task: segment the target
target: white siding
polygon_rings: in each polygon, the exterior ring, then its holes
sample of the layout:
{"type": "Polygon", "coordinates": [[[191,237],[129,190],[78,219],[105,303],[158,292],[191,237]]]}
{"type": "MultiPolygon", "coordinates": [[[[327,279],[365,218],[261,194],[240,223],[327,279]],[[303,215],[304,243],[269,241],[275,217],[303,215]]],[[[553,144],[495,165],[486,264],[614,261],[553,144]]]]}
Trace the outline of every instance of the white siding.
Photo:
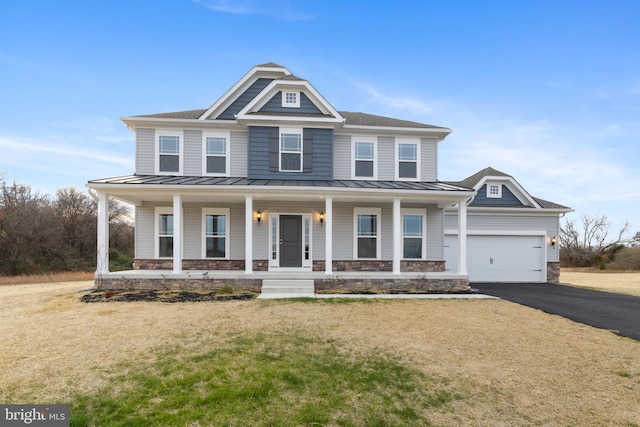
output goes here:
{"type": "Polygon", "coordinates": [[[151,175],[155,174],[155,129],[138,128],[136,132],[136,162],[135,169],[137,174],[144,175],[151,175]]]}
{"type": "Polygon", "coordinates": [[[183,206],[183,228],[184,234],[183,253],[184,259],[200,259],[202,256],[202,227],[201,206],[193,204],[185,204],[183,206]]]}
{"type": "Polygon", "coordinates": [[[185,176],[202,176],[202,131],[198,130],[184,130],[184,167],[183,171],[185,176]]]}
{"type": "Polygon", "coordinates": [[[443,245],[443,209],[429,208],[427,211],[427,239],[426,260],[444,260],[443,245]]]}
{"type": "Polygon", "coordinates": [[[145,259],[154,258],[155,256],[154,228],[155,224],[154,219],[155,212],[153,206],[140,206],[135,208],[136,222],[135,236],[136,246],[136,252],[135,257],[145,259]]]}
{"type": "MultiPolygon", "coordinates": [[[[467,220],[468,230],[491,230],[498,231],[503,230],[512,231],[546,231],[548,237],[558,236],[559,218],[554,215],[496,215],[487,215],[468,215],[467,220]]],[[[449,212],[445,216],[445,230],[457,230],[457,213],[449,212]]],[[[547,261],[559,261],[559,245],[556,244],[554,248],[547,244],[547,261]]]]}
{"type": "Polygon", "coordinates": [[[248,174],[247,166],[248,160],[248,154],[247,150],[248,142],[248,132],[231,132],[230,139],[230,176],[235,177],[246,177],[248,174]]]}
{"type": "Polygon", "coordinates": [[[395,139],[392,137],[378,137],[378,180],[383,181],[393,181],[395,178],[395,139]]]}
{"type": "Polygon", "coordinates": [[[351,136],[347,135],[334,135],[334,144],[333,175],[336,180],[351,180],[351,136]]]}
{"type": "Polygon", "coordinates": [[[349,204],[336,203],[334,200],[333,205],[333,260],[348,260],[353,259],[353,205],[349,204]]]}
{"type": "Polygon", "coordinates": [[[435,139],[421,138],[421,181],[437,181],[437,143],[435,139]]]}

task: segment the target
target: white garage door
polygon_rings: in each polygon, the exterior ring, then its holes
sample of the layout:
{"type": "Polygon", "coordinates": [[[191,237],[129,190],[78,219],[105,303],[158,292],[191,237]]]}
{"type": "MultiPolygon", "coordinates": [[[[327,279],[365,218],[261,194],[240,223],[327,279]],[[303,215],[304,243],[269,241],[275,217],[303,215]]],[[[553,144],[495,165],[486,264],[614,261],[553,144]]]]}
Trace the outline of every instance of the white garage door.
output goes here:
{"type": "MultiPolygon", "coordinates": [[[[467,239],[467,265],[470,282],[546,282],[546,275],[544,247],[544,236],[523,236],[469,235],[467,239]]],[[[457,236],[445,236],[445,258],[447,271],[457,271],[457,236]]]]}

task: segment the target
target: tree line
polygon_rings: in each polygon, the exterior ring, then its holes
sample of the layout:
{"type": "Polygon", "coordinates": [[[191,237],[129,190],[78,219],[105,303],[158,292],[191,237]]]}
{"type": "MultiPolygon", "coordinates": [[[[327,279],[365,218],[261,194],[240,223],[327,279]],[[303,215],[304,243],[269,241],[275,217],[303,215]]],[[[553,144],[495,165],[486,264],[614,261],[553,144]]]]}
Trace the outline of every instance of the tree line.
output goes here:
{"type": "MultiPolygon", "coordinates": [[[[9,276],[27,274],[38,274],[68,271],[91,271],[96,269],[97,202],[93,197],[72,187],[59,188],[53,196],[34,191],[29,185],[14,182],[9,184],[0,176],[0,275],[9,276]]],[[[110,201],[109,210],[110,232],[110,257],[115,270],[119,264],[128,264],[133,256],[134,240],[134,232],[129,207],[116,201],[110,201]]]]}
{"type": "Polygon", "coordinates": [[[619,229],[613,232],[611,230],[611,225],[606,215],[598,215],[594,216],[582,215],[579,221],[566,219],[560,227],[560,259],[562,267],[595,267],[601,269],[609,269],[640,270],[640,232],[632,233],[630,225],[628,221],[619,229]]]}

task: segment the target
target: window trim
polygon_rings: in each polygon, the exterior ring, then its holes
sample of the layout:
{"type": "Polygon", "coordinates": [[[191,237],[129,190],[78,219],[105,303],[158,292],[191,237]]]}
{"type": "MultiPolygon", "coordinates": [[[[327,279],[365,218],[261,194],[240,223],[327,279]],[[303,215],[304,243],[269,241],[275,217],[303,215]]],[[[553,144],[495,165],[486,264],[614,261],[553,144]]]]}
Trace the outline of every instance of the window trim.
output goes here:
{"type": "MultiPolygon", "coordinates": [[[[421,143],[420,139],[412,138],[396,138],[395,143],[395,152],[394,156],[395,170],[395,180],[400,181],[421,181],[421,143]],[[400,169],[400,163],[399,148],[401,144],[411,144],[416,145],[416,178],[399,177],[400,169]]],[[[409,161],[403,160],[404,163],[409,161]]]]}
{"type": "MultiPolygon", "coordinates": [[[[160,245],[159,241],[160,237],[160,232],[159,215],[164,215],[169,214],[173,217],[174,213],[172,207],[155,207],[154,212],[154,251],[155,259],[171,259],[174,257],[160,257],[160,245]]],[[[173,244],[175,245],[175,231],[172,235],[170,236],[174,238],[173,244]]],[[[173,228],[175,229],[176,225],[174,220],[173,228]]]]}
{"type": "MultiPolygon", "coordinates": [[[[279,172],[290,173],[299,173],[304,171],[304,139],[303,128],[299,127],[295,128],[288,128],[283,127],[279,128],[278,155],[278,168],[279,172]],[[299,136],[300,140],[300,150],[299,154],[300,158],[300,170],[282,170],[282,153],[283,155],[282,137],[286,134],[294,134],[299,136]]],[[[287,153],[294,153],[292,152],[284,152],[287,153]]]]}
{"type": "Polygon", "coordinates": [[[155,171],[157,175],[172,175],[179,176],[183,175],[184,149],[184,133],[182,130],[168,129],[155,129],[155,171]],[[163,136],[174,136],[178,137],[178,145],[179,169],[177,172],[173,171],[160,171],[160,138],[163,136]]]}
{"type": "Polygon", "coordinates": [[[502,191],[503,185],[498,183],[487,183],[486,186],[486,197],[489,198],[498,198],[496,199],[502,198],[502,191]],[[490,190],[491,190],[491,187],[497,187],[497,192],[496,194],[492,194],[490,190]]]}
{"type": "Polygon", "coordinates": [[[402,239],[402,259],[411,261],[412,260],[426,260],[426,252],[427,244],[426,246],[427,234],[427,210],[418,208],[405,208],[401,210],[401,215],[402,223],[401,227],[402,239]],[[418,215],[422,216],[422,254],[421,258],[405,258],[404,253],[404,242],[405,238],[414,238],[417,236],[405,236],[404,225],[404,219],[405,215],[418,215]]]}
{"type": "Polygon", "coordinates": [[[382,235],[382,223],[381,208],[357,207],[353,209],[353,260],[381,260],[382,235]],[[376,223],[377,227],[376,234],[376,258],[362,258],[358,257],[358,215],[362,214],[371,215],[376,215],[377,219],[376,223]]]}
{"type": "Polygon", "coordinates": [[[202,220],[201,236],[202,240],[201,249],[201,255],[202,259],[210,259],[214,260],[229,259],[230,257],[229,251],[230,243],[230,208],[202,208],[202,220]],[[224,236],[225,240],[225,257],[207,257],[206,251],[207,247],[206,218],[209,215],[226,215],[225,234],[224,236]]]}
{"type": "Polygon", "coordinates": [[[203,176],[230,177],[230,132],[219,132],[205,131],[202,135],[202,168],[203,176]],[[218,138],[225,138],[225,173],[211,173],[207,171],[207,160],[209,156],[216,157],[223,157],[219,155],[211,155],[207,154],[207,137],[218,138]]]}
{"type": "Polygon", "coordinates": [[[282,107],[285,108],[299,108],[300,106],[301,91],[284,91],[283,89],[282,94],[282,107]],[[287,102],[287,94],[294,94],[296,99],[295,102],[287,102]]]}
{"type": "Polygon", "coordinates": [[[378,144],[377,137],[352,137],[351,150],[351,178],[354,180],[378,180],[378,144]],[[356,158],[356,143],[373,143],[373,176],[369,177],[362,177],[356,175],[356,161],[359,161],[356,158]]]}

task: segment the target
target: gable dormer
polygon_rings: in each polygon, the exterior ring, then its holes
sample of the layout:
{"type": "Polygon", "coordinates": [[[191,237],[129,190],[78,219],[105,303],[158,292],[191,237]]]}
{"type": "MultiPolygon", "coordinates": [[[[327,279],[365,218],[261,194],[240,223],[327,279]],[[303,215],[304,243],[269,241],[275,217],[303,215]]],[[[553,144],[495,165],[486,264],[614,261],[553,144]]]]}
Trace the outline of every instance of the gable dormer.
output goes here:
{"type": "Polygon", "coordinates": [[[489,167],[484,169],[462,181],[459,182],[460,185],[474,189],[477,193],[471,202],[469,206],[480,207],[532,208],[537,209],[542,208],[538,201],[527,192],[513,177],[509,175],[489,167]]]}

